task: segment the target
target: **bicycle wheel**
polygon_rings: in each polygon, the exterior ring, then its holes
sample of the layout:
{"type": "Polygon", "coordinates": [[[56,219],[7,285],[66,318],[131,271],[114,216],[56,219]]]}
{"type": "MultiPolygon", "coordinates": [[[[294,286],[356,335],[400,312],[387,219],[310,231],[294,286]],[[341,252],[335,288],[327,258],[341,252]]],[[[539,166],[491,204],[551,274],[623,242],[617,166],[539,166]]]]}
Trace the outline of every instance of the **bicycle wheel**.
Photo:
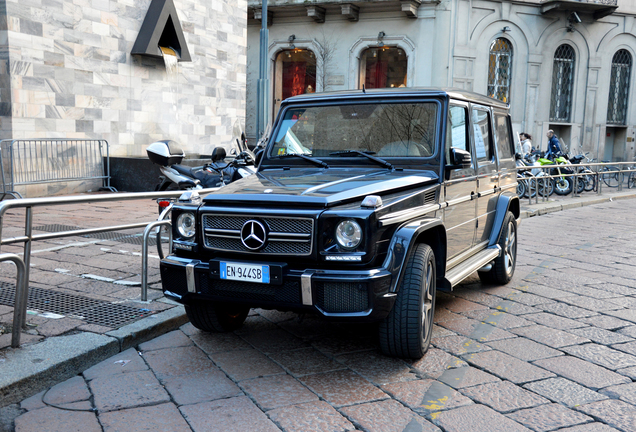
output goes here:
{"type": "Polygon", "coordinates": [[[585,188],[584,186],[585,191],[591,191],[595,189],[596,183],[596,179],[595,175],[591,174],[586,174],[582,177],[585,183],[585,188]]]}
{"type": "Polygon", "coordinates": [[[636,188],[636,172],[630,172],[629,174],[628,181],[628,185],[627,183],[628,188],[636,188]]]}
{"type": "Polygon", "coordinates": [[[609,187],[618,187],[619,181],[619,177],[620,173],[618,172],[618,168],[614,167],[606,167],[602,170],[604,171],[601,175],[602,181],[609,187]]]}

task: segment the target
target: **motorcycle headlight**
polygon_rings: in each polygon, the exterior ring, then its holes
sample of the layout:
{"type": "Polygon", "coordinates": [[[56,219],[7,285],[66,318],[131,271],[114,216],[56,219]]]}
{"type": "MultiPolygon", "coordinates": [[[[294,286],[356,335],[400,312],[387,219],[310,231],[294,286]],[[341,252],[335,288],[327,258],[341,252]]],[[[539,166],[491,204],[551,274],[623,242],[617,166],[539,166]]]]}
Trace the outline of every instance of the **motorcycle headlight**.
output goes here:
{"type": "Polygon", "coordinates": [[[177,230],[182,237],[187,238],[191,238],[195,236],[196,230],[196,224],[195,217],[192,213],[184,212],[179,215],[177,219],[176,224],[177,230]]]}
{"type": "Polygon", "coordinates": [[[336,229],[336,239],[338,244],[342,247],[346,249],[354,249],[361,243],[362,237],[362,230],[359,224],[352,220],[346,220],[339,223],[336,229]]]}

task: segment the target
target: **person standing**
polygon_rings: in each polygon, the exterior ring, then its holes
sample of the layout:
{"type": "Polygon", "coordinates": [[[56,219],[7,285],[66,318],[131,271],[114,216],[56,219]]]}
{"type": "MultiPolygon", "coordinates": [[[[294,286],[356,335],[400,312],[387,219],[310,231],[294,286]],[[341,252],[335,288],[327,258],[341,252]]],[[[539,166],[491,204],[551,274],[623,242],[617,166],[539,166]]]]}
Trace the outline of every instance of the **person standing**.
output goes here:
{"type": "Polygon", "coordinates": [[[548,139],[548,148],[544,158],[551,159],[558,157],[561,153],[561,149],[559,141],[553,130],[548,130],[546,135],[548,139]]]}
{"type": "Polygon", "coordinates": [[[530,134],[524,132],[520,134],[522,150],[522,154],[525,156],[531,153],[532,151],[532,144],[531,139],[532,139],[530,134]]]}

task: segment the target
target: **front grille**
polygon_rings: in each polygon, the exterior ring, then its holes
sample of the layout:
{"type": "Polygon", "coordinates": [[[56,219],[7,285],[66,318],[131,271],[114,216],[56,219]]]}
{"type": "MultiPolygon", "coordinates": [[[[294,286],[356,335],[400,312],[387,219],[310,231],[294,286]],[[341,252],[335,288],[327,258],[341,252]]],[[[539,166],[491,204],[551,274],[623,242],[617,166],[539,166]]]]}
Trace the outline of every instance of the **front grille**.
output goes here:
{"type": "Polygon", "coordinates": [[[300,282],[287,280],[281,285],[260,284],[247,282],[215,279],[210,279],[207,274],[197,274],[198,282],[197,286],[202,294],[212,295],[244,300],[267,301],[290,304],[301,304],[301,299],[300,282]]]}
{"type": "Polygon", "coordinates": [[[336,313],[349,313],[366,311],[369,307],[368,294],[367,286],[363,283],[347,282],[317,282],[315,285],[315,290],[317,306],[325,312],[336,313]]]}
{"type": "Polygon", "coordinates": [[[251,216],[216,214],[204,214],[202,218],[202,224],[204,231],[204,246],[208,249],[219,251],[254,253],[270,255],[290,255],[303,256],[310,255],[312,251],[313,228],[314,222],[312,218],[266,216],[255,218],[251,216]],[[268,232],[266,246],[256,251],[246,248],[240,238],[243,225],[250,220],[258,220],[266,225],[268,232]]]}

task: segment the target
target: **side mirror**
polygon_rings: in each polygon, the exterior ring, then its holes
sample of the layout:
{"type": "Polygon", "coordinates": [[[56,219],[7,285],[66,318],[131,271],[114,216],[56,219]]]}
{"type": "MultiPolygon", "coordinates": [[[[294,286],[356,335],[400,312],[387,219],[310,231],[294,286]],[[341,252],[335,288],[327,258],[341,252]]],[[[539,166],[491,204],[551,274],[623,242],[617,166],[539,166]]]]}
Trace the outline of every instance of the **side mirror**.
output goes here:
{"type": "Polygon", "coordinates": [[[226,152],[224,148],[222,147],[217,147],[213,149],[212,157],[211,155],[212,162],[217,162],[225,159],[226,157],[226,152]]]}
{"type": "Polygon", "coordinates": [[[470,153],[464,150],[452,147],[451,148],[450,156],[453,167],[451,168],[456,169],[460,168],[464,169],[471,168],[472,164],[472,161],[470,153]]]}

